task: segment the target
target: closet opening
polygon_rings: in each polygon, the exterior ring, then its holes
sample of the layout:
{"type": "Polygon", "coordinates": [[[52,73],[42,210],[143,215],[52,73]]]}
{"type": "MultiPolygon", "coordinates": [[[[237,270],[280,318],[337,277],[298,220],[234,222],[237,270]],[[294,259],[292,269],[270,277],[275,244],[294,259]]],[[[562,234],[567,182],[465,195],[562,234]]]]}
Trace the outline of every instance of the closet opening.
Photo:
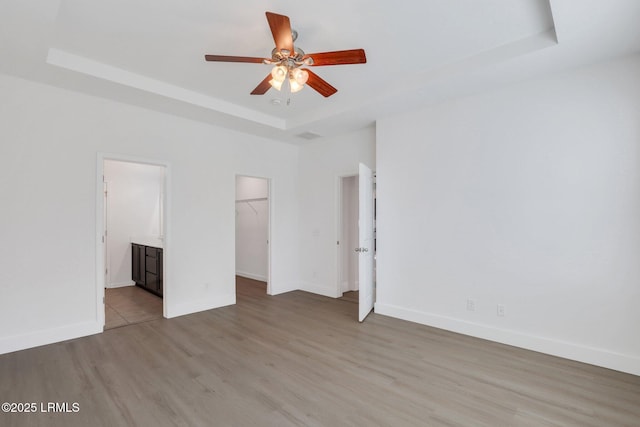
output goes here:
{"type": "Polygon", "coordinates": [[[336,181],[337,251],[337,270],[336,297],[344,301],[356,303],[358,321],[362,322],[373,309],[375,301],[376,261],[376,206],[375,175],[373,171],[363,163],[359,163],[359,171],[357,175],[346,175],[338,176],[336,181]]]}
{"type": "Polygon", "coordinates": [[[343,300],[358,303],[359,297],[359,258],[358,253],[353,250],[358,247],[359,237],[358,221],[359,213],[359,194],[358,175],[344,176],[339,178],[339,223],[338,256],[339,260],[338,265],[338,279],[339,294],[343,300]]]}
{"type": "Polygon", "coordinates": [[[269,196],[270,190],[270,182],[267,178],[238,175],[236,179],[235,224],[235,242],[236,292],[254,292],[271,294],[270,279],[270,204],[269,196]]]}

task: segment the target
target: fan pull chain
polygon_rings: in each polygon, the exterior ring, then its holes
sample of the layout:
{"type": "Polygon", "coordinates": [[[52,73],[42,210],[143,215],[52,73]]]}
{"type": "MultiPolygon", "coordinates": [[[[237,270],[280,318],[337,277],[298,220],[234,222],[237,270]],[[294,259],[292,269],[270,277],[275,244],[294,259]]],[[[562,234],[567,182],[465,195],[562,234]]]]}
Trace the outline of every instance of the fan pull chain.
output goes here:
{"type": "Polygon", "coordinates": [[[286,103],[287,107],[290,105],[291,101],[291,93],[292,95],[291,89],[291,85],[289,79],[287,79],[286,84],[286,93],[287,99],[286,103]]]}

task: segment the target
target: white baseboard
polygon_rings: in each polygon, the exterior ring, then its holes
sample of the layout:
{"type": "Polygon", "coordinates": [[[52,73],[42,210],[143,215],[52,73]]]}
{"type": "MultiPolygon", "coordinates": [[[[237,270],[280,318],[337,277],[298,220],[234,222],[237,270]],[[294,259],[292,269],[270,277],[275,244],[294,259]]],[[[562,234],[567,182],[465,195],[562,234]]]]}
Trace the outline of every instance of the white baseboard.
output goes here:
{"type": "Polygon", "coordinates": [[[359,290],[359,281],[355,281],[354,283],[350,283],[346,281],[343,281],[341,285],[342,292],[357,291],[359,290]]]}
{"type": "Polygon", "coordinates": [[[288,292],[294,291],[300,289],[297,282],[274,282],[273,279],[270,285],[270,295],[273,296],[288,292]]]}
{"type": "Polygon", "coordinates": [[[236,302],[236,295],[234,293],[222,296],[217,296],[211,299],[207,299],[178,304],[170,304],[167,308],[167,318],[171,318],[190,314],[235,304],[236,302]]]}
{"type": "Polygon", "coordinates": [[[622,354],[606,350],[553,339],[525,334],[511,330],[507,330],[434,314],[387,304],[375,303],[375,309],[376,313],[446,330],[539,352],[581,362],[636,375],[640,375],[640,358],[630,355],[622,354]]]}
{"type": "Polygon", "coordinates": [[[135,282],[133,281],[125,281],[127,282],[114,283],[110,283],[105,287],[108,288],[117,288],[131,286],[135,286],[135,282]]]}
{"type": "Polygon", "coordinates": [[[325,287],[306,282],[303,282],[299,289],[308,292],[316,294],[333,298],[338,298],[342,296],[342,292],[338,293],[336,287],[325,287]]]}
{"type": "Polygon", "coordinates": [[[255,280],[266,282],[269,280],[266,276],[262,275],[245,272],[237,271],[235,275],[239,276],[255,280]]]}
{"type": "Polygon", "coordinates": [[[103,332],[103,327],[96,321],[90,321],[81,323],[49,329],[2,338],[0,338],[0,354],[3,354],[26,349],[68,340],[103,332]]]}
{"type": "Polygon", "coordinates": [[[343,293],[346,292],[350,291],[349,285],[348,281],[342,281],[341,284],[341,290],[343,293]]]}

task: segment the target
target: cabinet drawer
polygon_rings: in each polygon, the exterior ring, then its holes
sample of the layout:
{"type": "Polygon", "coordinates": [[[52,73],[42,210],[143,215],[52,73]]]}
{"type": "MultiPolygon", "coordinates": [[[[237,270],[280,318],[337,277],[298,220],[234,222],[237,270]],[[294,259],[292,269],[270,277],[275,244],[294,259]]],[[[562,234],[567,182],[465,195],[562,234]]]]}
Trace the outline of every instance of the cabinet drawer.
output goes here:
{"type": "Polygon", "coordinates": [[[149,257],[155,258],[157,257],[157,253],[159,250],[158,248],[150,247],[146,247],[146,256],[149,257]]]}
{"type": "Polygon", "coordinates": [[[146,281],[145,286],[149,289],[153,291],[157,291],[158,287],[158,276],[155,274],[148,272],[146,272],[146,281]]]}
{"type": "Polygon", "coordinates": [[[156,258],[152,257],[151,257],[147,255],[146,260],[146,272],[155,273],[153,274],[158,274],[158,262],[156,258]]]}

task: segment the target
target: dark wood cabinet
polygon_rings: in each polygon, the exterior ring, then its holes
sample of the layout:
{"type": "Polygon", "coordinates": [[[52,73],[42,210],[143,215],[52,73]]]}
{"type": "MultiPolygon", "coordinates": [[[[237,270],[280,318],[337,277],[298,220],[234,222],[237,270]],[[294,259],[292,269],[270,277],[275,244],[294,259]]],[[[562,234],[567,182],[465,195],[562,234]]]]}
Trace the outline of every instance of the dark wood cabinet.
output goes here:
{"type": "Polygon", "coordinates": [[[158,293],[161,297],[163,294],[163,251],[161,248],[158,253],[158,258],[157,262],[158,268],[158,280],[157,287],[158,293]]]}
{"type": "Polygon", "coordinates": [[[136,284],[145,285],[145,246],[137,244],[132,244],[132,279],[136,284]]]}
{"type": "Polygon", "coordinates": [[[160,248],[153,247],[132,243],[132,280],[139,286],[159,296],[163,295],[163,250],[160,248]]]}

